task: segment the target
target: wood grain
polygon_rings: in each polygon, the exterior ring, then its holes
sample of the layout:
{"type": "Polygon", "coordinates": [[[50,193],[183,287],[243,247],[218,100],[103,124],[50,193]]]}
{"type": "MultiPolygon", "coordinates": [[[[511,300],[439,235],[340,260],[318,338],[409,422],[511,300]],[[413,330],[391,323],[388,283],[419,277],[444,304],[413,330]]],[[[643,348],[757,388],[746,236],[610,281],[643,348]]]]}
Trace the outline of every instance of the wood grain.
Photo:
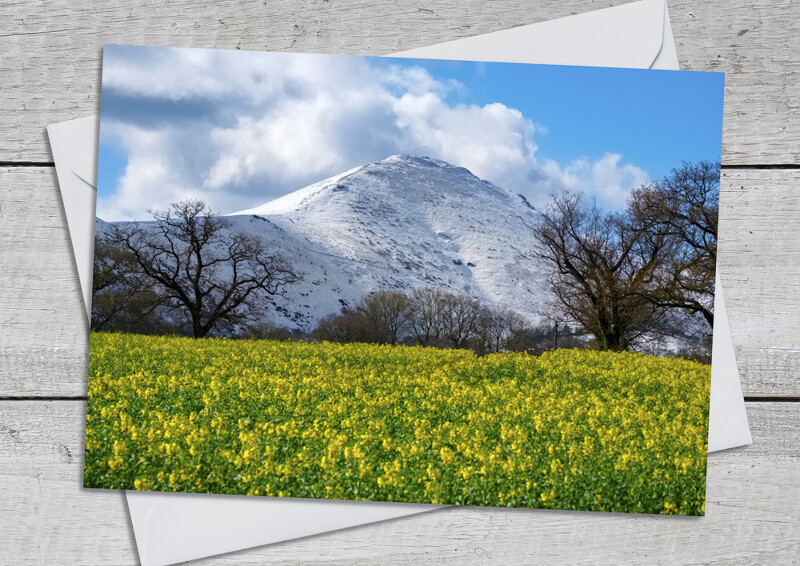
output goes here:
{"type": "Polygon", "coordinates": [[[64,396],[85,395],[88,366],[88,328],[64,212],[57,185],[54,167],[0,169],[0,311],[0,396],[64,396]]]}
{"type": "Polygon", "coordinates": [[[745,395],[758,396],[786,395],[800,397],[800,380],[796,379],[800,371],[800,311],[800,234],[798,230],[800,214],[800,170],[726,170],[721,178],[720,201],[719,268],[745,395]]]}
{"type": "MultiPolygon", "coordinates": [[[[365,54],[383,54],[625,3],[625,0],[571,0],[567,2],[488,2],[473,0],[461,2],[400,0],[390,3],[365,3],[359,0],[285,0],[224,3],[205,1],[143,3],[133,0],[120,0],[92,5],[61,0],[42,3],[27,2],[4,4],[0,46],[0,124],[4,125],[0,145],[0,162],[50,162],[44,127],[48,124],[98,112],[101,51],[103,43],[143,44],[261,50],[365,54]]],[[[693,2],[669,2],[679,57],[684,69],[727,72],[723,156],[724,164],[799,164],[800,139],[800,60],[800,3],[789,0],[752,5],[748,0],[693,2]]]]}
{"type": "MultiPolygon", "coordinates": [[[[4,267],[0,273],[0,350],[0,396],[85,396],[88,347],[77,275],[54,170],[48,166],[0,169],[0,246],[4,267]]],[[[800,333],[800,290],[800,255],[796,219],[800,214],[800,170],[727,170],[721,184],[720,268],[745,395],[800,397],[800,347],[796,338],[800,333]]]]}
{"type": "Polygon", "coordinates": [[[800,164],[800,128],[800,57],[800,3],[791,0],[723,3],[667,0],[681,68],[688,70],[726,72],[725,105],[723,140],[723,165],[760,164],[774,163],[800,164]]]}
{"type": "MultiPolygon", "coordinates": [[[[625,3],[629,0],[507,1],[397,0],[387,3],[353,0],[133,1],[86,3],[55,1],[0,3],[0,399],[0,430],[0,564],[136,564],[138,560],[122,493],[81,489],[85,404],[81,401],[22,400],[29,397],[85,397],[88,348],[78,281],[54,171],[45,132],[45,125],[98,112],[101,49],[104,42],[328,53],[383,54],[625,3]]],[[[481,508],[451,509],[203,560],[199,564],[459,563],[544,563],[551,564],[641,563],[800,564],[800,442],[800,402],[768,402],[747,404],[755,444],[710,456],[706,518],[676,518],[481,508]]],[[[721,198],[720,266],[745,395],[759,397],[800,398],[800,232],[800,3],[789,0],[775,2],[668,0],[681,68],[727,72],[721,198]],[[798,166],[783,169],[754,167],[769,164],[798,166]]]]}
{"type": "MultiPolygon", "coordinates": [[[[791,563],[800,553],[800,511],[790,494],[800,491],[800,446],[795,439],[800,420],[800,403],[752,403],[747,405],[755,438],[753,446],[714,454],[709,459],[706,518],[647,517],[619,514],[478,508],[455,508],[246,551],[198,562],[202,564],[379,563],[541,563],[565,564],[631,562],[662,564],[689,563],[791,563]]],[[[135,564],[137,559],[121,492],[80,489],[85,406],[84,402],[0,401],[0,509],[4,524],[18,526],[2,533],[2,556],[15,556],[14,563],[135,564]]]]}

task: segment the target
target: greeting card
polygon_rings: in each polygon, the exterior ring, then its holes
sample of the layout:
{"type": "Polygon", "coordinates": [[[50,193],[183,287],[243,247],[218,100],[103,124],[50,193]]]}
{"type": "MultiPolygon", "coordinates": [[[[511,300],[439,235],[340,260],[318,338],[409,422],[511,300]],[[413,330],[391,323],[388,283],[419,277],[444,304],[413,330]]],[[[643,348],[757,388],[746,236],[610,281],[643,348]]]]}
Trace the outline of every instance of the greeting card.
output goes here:
{"type": "Polygon", "coordinates": [[[710,348],[713,317],[723,80],[722,74],[119,46],[106,46],[104,55],[84,486],[101,488],[702,515],[704,506],[710,348]]]}

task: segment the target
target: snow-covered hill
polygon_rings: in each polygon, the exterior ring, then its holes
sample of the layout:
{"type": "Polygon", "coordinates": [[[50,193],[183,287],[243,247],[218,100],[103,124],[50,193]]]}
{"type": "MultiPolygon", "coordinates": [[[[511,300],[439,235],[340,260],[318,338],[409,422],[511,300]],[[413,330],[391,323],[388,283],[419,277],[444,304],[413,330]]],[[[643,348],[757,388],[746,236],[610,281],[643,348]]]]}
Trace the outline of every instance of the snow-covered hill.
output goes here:
{"type": "Polygon", "coordinates": [[[482,180],[466,170],[435,159],[398,155],[342,173],[263,205],[229,215],[234,228],[254,231],[281,252],[303,276],[303,280],[289,287],[284,298],[276,298],[271,317],[274,324],[311,331],[321,317],[357,303],[365,294],[380,289],[412,290],[417,287],[431,286],[472,296],[484,302],[509,306],[535,321],[546,290],[542,265],[534,252],[535,245],[530,228],[537,214],[524,198],[482,180]]]}
{"type": "MultiPolygon", "coordinates": [[[[273,296],[263,303],[263,322],[292,330],[312,331],[323,317],[357,305],[362,298],[376,290],[398,290],[409,293],[419,287],[433,287],[454,293],[472,296],[485,304],[512,308],[534,325],[544,322],[543,315],[552,309],[553,299],[547,280],[548,265],[537,255],[538,245],[531,231],[540,214],[521,196],[509,192],[473,175],[468,170],[431,158],[397,155],[341,173],[255,208],[227,215],[229,235],[241,232],[260,238],[267,246],[288,261],[301,280],[284,288],[282,296],[273,296]]],[[[669,334],[689,337],[662,339],[659,332],[651,332],[642,341],[642,350],[662,355],[700,344],[707,329],[700,315],[691,316],[675,311],[666,316],[660,325],[673,327],[669,334]]],[[[97,219],[96,232],[100,241],[115,225],[97,219]]],[[[179,323],[180,315],[163,313],[167,321],[179,323]]],[[[218,273],[224,281],[226,266],[220,265],[218,273]]],[[[221,240],[229,240],[223,232],[221,240]]]]}
{"type": "MultiPolygon", "coordinates": [[[[410,293],[415,288],[429,286],[477,298],[484,303],[507,306],[537,323],[542,299],[547,296],[543,265],[534,252],[536,244],[530,229],[538,213],[521,197],[480,179],[467,170],[435,159],[397,155],[375,163],[364,165],[294,192],[262,206],[228,215],[228,232],[244,232],[261,238],[269,248],[282,255],[303,278],[264,305],[264,321],[286,328],[312,331],[323,316],[338,312],[344,306],[356,306],[363,297],[375,290],[399,290],[410,293]]],[[[100,239],[113,226],[97,218],[96,231],[100,239]]]]}

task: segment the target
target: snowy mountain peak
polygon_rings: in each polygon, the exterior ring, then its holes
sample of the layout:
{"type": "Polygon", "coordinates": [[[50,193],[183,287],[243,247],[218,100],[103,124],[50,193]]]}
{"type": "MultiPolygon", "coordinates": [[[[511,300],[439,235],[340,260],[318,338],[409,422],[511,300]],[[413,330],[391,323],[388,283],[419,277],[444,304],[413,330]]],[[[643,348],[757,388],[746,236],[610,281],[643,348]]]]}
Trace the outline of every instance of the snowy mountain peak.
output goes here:
{"type": "MultiPolygon", "coordinates": [[[[536,323],[548,290],[545,273],[531,229],[539,214],[522,198],[479,178],[466,169],[432,158],[395,154],[383,160],[356,167],[255,208],[230,215],[225,231],[251,234],[288,261],[301,278],[284,289],[284,295],[271,297],[263,306],[263,320],[288,329],[314,330],[322,317],[338,312],[343,307],[354,307],[368,294],[378,290],[398,290],[409,293],[426,286],[473,297],[484,303],[509,307],[536,323]]],[[[100,239],[112,226],[98,220],[96,230],[100,239]]]]}
{"type": "Polygon", "coordinates": [[[535,319],[546,285],[530,228],[537,214],[523,198],[477,177],[468,170],[437,159],[399,154],[349,170],[263,205],[231,215],[233,221],[264,231],[264,238],[279,238],[281,250],[305,274],[302,282],[289,288],[287,298],[277,305],[283,324],[309,329],[322,316],[335,312],[342,306],[354,306],[362,296],[379,289],[411,290],[427,285],[458,293],[465,293],[488,303],[503,304],[535,319]],[[252,222],[253,216],[268,219],[269,223],[252,222]]]}
{"type": "Polygon", "coordinates": [[[497,198],[515,200],[527,206],[525,199],[477,177],[468,170],[435,158],[396,154],[380,161],[353,168],[256,207],[229,214],[229,216],[244,215],[265,216],[291,214],[315,205],[330,204],[328,200],[353,200],[354,194],[345,199],[341,193],[353,190],[358,196],[372,193],[388,197],[394,192],[409,200],[414,195],[429,199],[448,195],[457,198],[479,198],[487,194],[497,198]]]}
{"type": "Polygon", "coordinates": [[[455,175],[468,178],[479,181],[495,190],[506,193],[505,189],[499,187],[479,178],[465,167],[457,166],[439,159],[425,156],[414,156],[406,154],[396,154],[375,163],[365,166],[366,169],[379,170],[383,169],[404,168],[409,170],[416,169],[421,173],[428,174],[440,174],[455,175]]]}
{"type": "Polygon", "coordinates": [[[377,162],[374,165],[395,163],[412,165],[412,166],[435,167],[439,167],[449,169],[463,169],[442,160],[425,156],[414,156],[407,154],[396,154],[377,162]]]}

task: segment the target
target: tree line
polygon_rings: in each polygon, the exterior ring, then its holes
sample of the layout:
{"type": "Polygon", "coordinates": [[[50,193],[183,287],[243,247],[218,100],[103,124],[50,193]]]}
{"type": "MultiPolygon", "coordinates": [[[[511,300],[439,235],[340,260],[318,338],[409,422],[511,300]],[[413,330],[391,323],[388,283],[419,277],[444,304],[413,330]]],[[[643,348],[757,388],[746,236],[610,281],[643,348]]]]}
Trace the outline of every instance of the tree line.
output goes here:
{"type": "MultiPolygon", "coordinates": [[[[483,304],[475,298],[430,287],[422,287],[407,293],[399,291],[380,291],[369,294],[354,308],[343,307],[341,312],[323,317],[311,335],[311,339],[338,342],[361,342],[385,344],[405,344],[449,348],[470,349],[479,354],[495,352],[543,349],[554,346],[552,334],[546,329],[535,326],[514,310],[500,306],[483,304]]],[[[566,336],[562,340],[562,346],[577,344],[566,336]]]]}

